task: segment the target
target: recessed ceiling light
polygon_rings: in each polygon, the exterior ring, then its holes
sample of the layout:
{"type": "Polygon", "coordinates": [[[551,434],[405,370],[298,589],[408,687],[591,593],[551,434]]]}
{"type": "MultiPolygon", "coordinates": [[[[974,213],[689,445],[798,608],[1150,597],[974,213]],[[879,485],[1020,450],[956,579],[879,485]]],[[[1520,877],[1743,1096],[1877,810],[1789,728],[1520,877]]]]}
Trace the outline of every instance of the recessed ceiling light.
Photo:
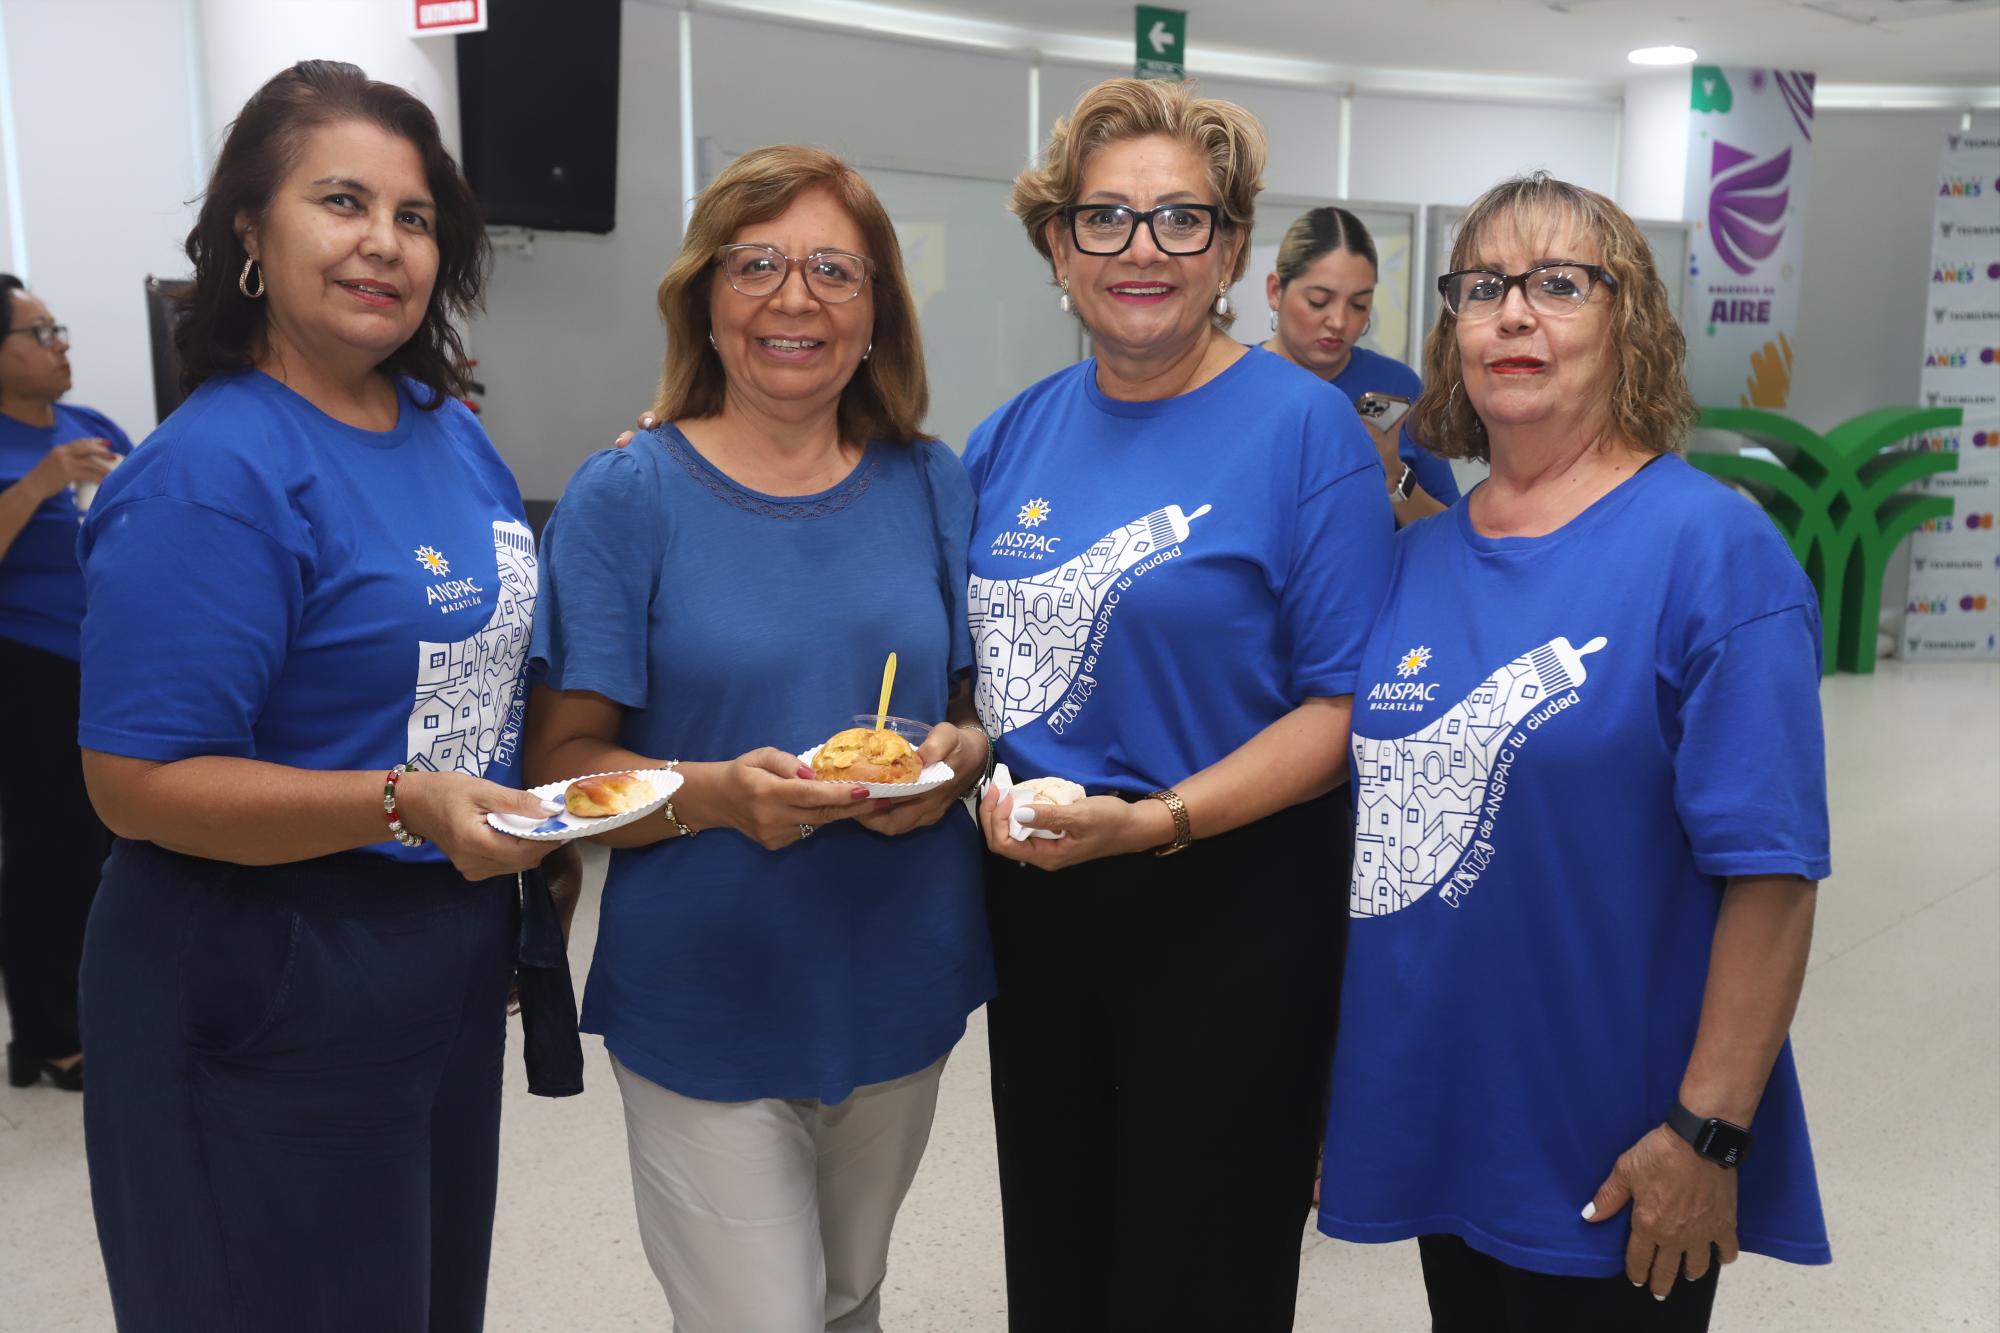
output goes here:
{"type": "Polygon", "coordinates": [[[1628,61],[1633,64],[1649,66],[1671,66],[1689,64],[1697,60],[1697,52],[1689,47],[1677,45],[1666,45],[1634,49],[1628,53],[1628,61]]]}

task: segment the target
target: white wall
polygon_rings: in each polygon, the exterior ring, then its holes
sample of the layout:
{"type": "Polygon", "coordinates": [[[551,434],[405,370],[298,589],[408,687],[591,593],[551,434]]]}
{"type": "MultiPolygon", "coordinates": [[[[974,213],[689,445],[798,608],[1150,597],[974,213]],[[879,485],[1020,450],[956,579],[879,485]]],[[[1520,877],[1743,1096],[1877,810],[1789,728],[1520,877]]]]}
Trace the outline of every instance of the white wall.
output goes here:
{"type": "Polygon", "coordinates": [[[1686,206],[1686,170],[1691,112],[1691,78],[1686,69],[1669,74],[1659,74],[1628,80],[1625,89],[1616,201],[1634,217],[1654,219],[1681,218],[1686,206]]]}
{"type": "Polygon", "coordinates": [[[199,169],[188,128],[193,100],[186,60],[187,8],[180,0],[97,0],[85,6],[58,0],[6,0],[4,19],[28,275],[35,292],[72,331],[75,383],[70,400],[105,412],[137,440],[155,425],[142,279],[149,274],[178,275],[187,267],[180,248],[194,215],[187,205],[199,188],[199,169]]]}
{"type": "Polygon", "coordinates": [[[610,235],[536,234],[531,255],[504,251],[497,256],[484,314],[469,328],[468,349],[486,386],[481,419],[529,498],[555,499],[579,462],[631,424],[651,403],[659,378],[664,342],[653,299],[657,283],[678,247],[681,227],[678,11],[642,0],[625,0],[622,10],[616,224],[610,235]]]}
{"type": "Polygon", "coordinates": [[[1350,136],[1352,158],[1348,184],[1352,197],[1391,202],[1469,204],[1488,187],[1506,177],[1539,168],[1571,182],[1610,195],[1616,188],[1619,111],[1615,104],[1547,105],[1374,96],[1354,98],[1350,136]]]}

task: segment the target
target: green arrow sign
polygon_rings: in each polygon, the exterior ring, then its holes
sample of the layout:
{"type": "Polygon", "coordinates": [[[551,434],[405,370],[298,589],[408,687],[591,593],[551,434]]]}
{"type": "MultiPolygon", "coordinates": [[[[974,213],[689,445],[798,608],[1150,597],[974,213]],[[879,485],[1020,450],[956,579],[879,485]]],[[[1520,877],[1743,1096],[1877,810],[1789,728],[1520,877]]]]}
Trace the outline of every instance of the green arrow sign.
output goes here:
{"type": "Polygon", "coordinates": [[[1185,79],[1185,49],[1186,11],[1142,5],[1137,5],[1136,9],[1136,53],[1135,72],[1138,78],[1185,79]]]}

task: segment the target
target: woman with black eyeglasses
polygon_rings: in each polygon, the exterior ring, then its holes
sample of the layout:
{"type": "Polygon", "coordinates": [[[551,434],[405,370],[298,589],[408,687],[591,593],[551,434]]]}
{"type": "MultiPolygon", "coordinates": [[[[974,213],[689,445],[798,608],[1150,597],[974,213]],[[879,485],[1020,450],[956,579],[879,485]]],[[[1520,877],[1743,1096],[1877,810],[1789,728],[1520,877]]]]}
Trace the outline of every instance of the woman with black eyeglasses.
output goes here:
{"type": "Polygon", "coordinates": [[[1303,369],[1235,342],[1224,292],[1241,276],[1266,147],[1262,127],[1243,109],[1167,82],[1115,79],[1088,91],[1014,189],[1013,208],[1052,269],[1062,304],[1091,330],[1095,356],[1022,391],[974,431],[965,457],[979,498],[969,562],[978,712],[1016,778],[1068,778],[1086,794],[1062,806],[989,793],[980,808],[989,851],[987,897],[1000,987],[988,1016],[1012,1328],[1026,1330],[1290,1329],[1334,1027],[1343,918],[1336,893],[1350,843],[1344,784],[1353,675],[1387,572],[1393,522],[1377,455],[1350,404],[1303,369]]]}
{"type": "Polygon", "coordinates": [[[79,630],[83,613],[83,577],[76,553],[78,524],[99,482],[132,447],[121,429],[96,411],[59,402],[71,387],[67,331],[15,275],[0,274],[0,529],[0,690],[9,700],[33,704],[9,709],[6,764],[0,766],[0,965],[13,1032],[8,1048],[8,1083],[25,1088],[45,1077],[58,1087],[79,1092],[84,1084],[75,995],[84,929],[110,839],[85,794],[77,743],[79,630]]]}

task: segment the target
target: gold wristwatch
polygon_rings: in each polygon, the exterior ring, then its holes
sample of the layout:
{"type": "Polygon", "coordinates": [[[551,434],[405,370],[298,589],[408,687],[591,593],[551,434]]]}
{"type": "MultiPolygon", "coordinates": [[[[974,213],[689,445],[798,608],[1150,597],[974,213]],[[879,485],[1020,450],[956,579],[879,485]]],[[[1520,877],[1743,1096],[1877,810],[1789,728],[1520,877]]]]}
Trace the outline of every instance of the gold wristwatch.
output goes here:
{"type": "Polygon", "coordinates": [[[1186,805],[1180,796],[1170,788],[1149,793],[1147,799],[1159,800],[1166,805],[1173,818],[1175,833],[1174,839],[1169,845],[1153,850],[1156,856],[1169,856],[1184,850],[1192,840],[1191,821],[1186,805]]]}

